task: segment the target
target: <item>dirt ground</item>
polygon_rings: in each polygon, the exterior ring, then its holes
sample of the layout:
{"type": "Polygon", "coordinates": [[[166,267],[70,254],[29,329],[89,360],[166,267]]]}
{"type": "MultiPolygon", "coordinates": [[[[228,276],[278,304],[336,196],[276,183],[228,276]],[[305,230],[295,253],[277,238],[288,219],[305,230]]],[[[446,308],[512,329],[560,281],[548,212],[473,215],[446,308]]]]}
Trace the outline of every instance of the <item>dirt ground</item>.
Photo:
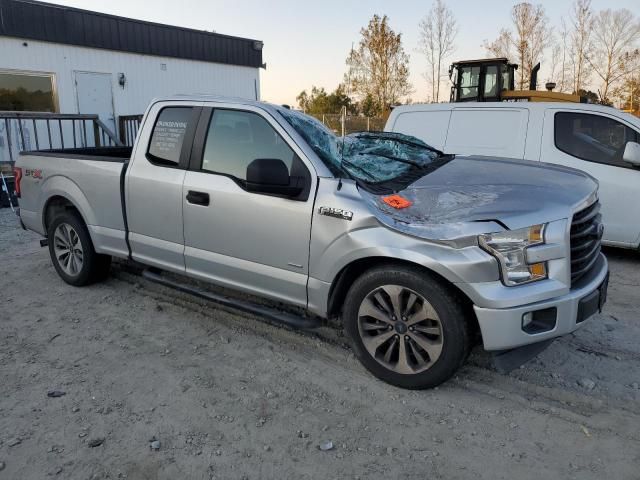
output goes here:
{"type": "Polygon", "coordinates": [[[489,356],[477,349],[457,377],[438,389],[420,392],[399,390],[375,379],[364,370],[335,333],[302,334],[274,327],[242,314],[230,312],[152,284],[117,264],[107,282],[78,290],[60,281],[36,235],[20,230],[9,209],[0,210],[0,479],[267,479],[441,479],[640,479],[640,394],[639,253],[607,250],[611,265],[610,301],[603,312],[574,334],[560,340],[533,361],[507,376],[492,370],[489,356]],[[65,391],[64,397],[48,398],[48,391],[65,391]],[[324,452],[318,446],[330,440],[334,448],[324,452]],[[149,448],[153,439],[159,440],[159,451],[149,448]]]}

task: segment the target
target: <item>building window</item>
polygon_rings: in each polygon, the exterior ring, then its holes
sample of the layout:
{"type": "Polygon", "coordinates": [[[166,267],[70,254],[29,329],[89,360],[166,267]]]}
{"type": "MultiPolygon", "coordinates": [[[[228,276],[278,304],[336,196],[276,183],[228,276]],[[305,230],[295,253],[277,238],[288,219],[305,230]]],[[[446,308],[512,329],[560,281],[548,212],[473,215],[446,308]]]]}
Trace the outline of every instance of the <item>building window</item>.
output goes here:
{"type": "Polygon", "coordinates": [[[44,74],[6,71],[0,71],[0,110],[11,111],[52,112],[57,112],[54,83],[54,78],[52,74],[44,74]]]}

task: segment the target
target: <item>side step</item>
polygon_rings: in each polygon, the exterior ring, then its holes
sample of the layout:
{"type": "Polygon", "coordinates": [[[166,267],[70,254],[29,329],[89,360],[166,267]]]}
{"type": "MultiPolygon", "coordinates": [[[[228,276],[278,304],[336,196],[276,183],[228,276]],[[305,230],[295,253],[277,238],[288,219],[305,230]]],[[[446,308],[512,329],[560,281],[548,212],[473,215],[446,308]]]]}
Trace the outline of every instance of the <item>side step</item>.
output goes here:
{"type": "Polygon", "coordinates": [[[155,283],[168,287],[235,309],[262,317],[278,324],[282,324],[295,329],[305,330],[309,330],[320,327],[322,323],[321,319],[317,318],[307,318],[279,311],[269,307],[237,299],[231,298],[163,277],[160,270],[153,268],[143,270],[142,276],[147,279],[155,283]]]}

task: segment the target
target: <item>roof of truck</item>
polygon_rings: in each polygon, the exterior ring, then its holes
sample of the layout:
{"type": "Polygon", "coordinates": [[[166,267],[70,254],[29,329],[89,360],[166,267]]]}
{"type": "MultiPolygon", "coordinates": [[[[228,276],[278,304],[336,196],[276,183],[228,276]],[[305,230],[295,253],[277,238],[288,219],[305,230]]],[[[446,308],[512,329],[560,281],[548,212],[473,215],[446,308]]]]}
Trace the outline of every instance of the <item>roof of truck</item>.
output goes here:
{"type": "Polygon", "coordinates": [[[268,109],[276,110],[280,108],[290,108],[287,106],[279,105],[267,102],[239,97],[234,97],[209,94],[177,94],[166,97],[161,97],[153,99],[151,103],[177,101],[207,102],[216,103],[229,103],[243,105],[248,105],[268,109]]]}

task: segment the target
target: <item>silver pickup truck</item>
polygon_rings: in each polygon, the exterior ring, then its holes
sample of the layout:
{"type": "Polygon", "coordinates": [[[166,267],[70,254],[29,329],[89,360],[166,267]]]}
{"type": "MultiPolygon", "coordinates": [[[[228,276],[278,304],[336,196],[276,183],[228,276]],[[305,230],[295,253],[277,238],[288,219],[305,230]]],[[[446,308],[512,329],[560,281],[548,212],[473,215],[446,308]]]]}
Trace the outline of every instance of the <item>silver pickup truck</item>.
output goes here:
{"type": "Polygon", "coordinates": [[[476,339],[495,354],[496,363],[504,369],[527,360],[558,336],[572,332],[604,305],[608,280],[608,264],[599,247],[602,234],[596,180],[573,169],[536,163],[446,155],[413,137],[391,133],[358,133],[340,139],[315,119],[284,107],[251,101],[202,96],[182,96],[154,101],[146,111],[134,148],[87,148],[24,152],[15,163],[22,225],[44,236],[55,268],[65,282],[79,287],[101,279],[108,273],[111,257],[127,258],[148,266],[149,277],[188,290],[189,286],[167,278],[179,274],[307,310],[304,317],[239,298],[216,296],[217,300],[293,325],[313,327],[327,318],[340,318],[357,356],[368,370],[386,382],[406,388],[428,388],[447,380],[463,363],[476,339]]]}

